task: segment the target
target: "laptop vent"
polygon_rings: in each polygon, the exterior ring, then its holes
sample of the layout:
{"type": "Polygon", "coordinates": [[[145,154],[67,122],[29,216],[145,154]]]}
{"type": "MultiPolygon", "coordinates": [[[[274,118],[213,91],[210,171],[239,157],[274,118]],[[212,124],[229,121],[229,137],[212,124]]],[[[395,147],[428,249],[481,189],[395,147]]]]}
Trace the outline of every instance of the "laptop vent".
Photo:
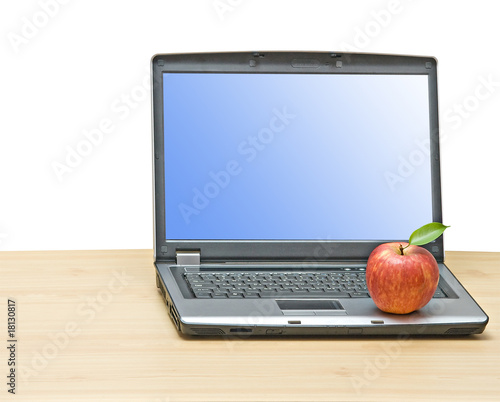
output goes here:
{"type": "Polygon", "coordinates": [[[463,328],[452,328],[448,329],[445,333],[447,335],[467,335],[472,334],[477,332],[479,330],[476,328],[465,327],[463,328]]]}
{"type": "Polygon", "coordinates": [[[208,336],[219,335],[224,335],[225,333],[222,329],[218,328],[193,328],[191,329],[195,334],[200,335],[208,336]]]}
{"type": "Polygon", "coordinates": [[[169,309],[170,315],[174,323],[178,330],[180,330],[180,324],[179,317],[174,305],[172,304],[170,304],[170,311],[169,309]]]}

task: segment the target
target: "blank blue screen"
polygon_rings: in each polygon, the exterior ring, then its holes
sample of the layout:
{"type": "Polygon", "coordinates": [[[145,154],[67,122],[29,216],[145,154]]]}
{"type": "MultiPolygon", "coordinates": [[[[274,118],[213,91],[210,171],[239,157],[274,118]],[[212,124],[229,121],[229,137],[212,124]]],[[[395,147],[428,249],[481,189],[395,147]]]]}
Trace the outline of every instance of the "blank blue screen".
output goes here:
{"type": "Polygon", "coordinates": [[[167,239],[312,240],[376,240],[407,239],[414,229],[432,221],[431,179],[429,149],[429,100],[427,75],[266,74],[166,73],[163,77],[165,173],[165,219],[167,239]]]}

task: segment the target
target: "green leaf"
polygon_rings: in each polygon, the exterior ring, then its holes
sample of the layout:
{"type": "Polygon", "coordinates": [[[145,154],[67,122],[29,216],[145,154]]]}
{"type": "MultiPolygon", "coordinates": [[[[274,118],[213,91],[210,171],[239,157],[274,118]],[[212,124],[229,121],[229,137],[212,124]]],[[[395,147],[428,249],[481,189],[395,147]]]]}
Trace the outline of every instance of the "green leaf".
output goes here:
{"type": "Polygon", "coordinates": [[[440,236],[448,226],[443,225],[442,223],[436,222],[431,223],[427,224],[416,230],[412,233],[409,239],[409,245],[424,245],[434,240],[440,236]]]}

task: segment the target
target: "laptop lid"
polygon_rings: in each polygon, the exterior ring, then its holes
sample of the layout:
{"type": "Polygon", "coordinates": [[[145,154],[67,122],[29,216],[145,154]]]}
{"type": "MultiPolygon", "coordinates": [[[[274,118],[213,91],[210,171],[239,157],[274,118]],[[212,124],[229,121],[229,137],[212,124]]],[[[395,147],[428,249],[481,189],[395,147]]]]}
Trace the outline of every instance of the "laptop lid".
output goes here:
{"type": "MultiPolygon", "coordinates": [[[[429,57],[298,52],[230,53],[156,55],[152,61],[153,91],[155,254],[157,260],[174,260],[178,250],[198,250],[203,262],[232,261],[312,261],[365,260],[378,244],[389,241],[406,241],[413,230],[428,222],[441,220],[436,60],[429,57]]],[[[442,237],[426,246],[440,262],[444,257],[442,237]]]]}

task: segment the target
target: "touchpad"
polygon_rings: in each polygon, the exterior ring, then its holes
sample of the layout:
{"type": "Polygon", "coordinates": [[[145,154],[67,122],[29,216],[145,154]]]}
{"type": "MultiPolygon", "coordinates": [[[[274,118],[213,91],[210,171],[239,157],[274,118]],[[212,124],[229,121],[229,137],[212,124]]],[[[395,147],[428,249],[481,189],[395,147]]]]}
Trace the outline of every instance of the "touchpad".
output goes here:
{"type": "Polygon", "coordinates": [[[285,315],[329,315],[330,313],[334,315],[341,314],[345,314],[345,310],[338,300],[284,300],[276,300],[279,307],[285,315]]]}

